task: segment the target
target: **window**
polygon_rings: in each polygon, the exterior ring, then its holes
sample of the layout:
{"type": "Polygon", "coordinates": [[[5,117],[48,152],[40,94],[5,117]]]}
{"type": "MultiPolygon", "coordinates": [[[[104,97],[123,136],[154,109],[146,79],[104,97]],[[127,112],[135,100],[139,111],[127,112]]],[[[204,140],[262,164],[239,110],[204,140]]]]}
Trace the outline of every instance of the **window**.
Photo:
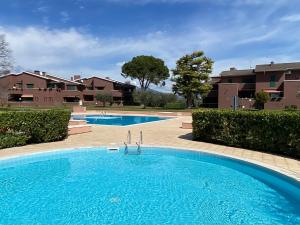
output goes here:
{"type": "Polygon", "coordinates": [[[34,88],[34,84],[26,84],[26,88],[29,89],[33,89],[34,88]]]}
{"type": "Polygon", "coordinates": [[[242,83],[255,83],[254,78],[243,78],[242,81],[242,83]]]}
{"type": "Polygon", "coordinates": [[[75,85],[67,85],[67,90],[77,90],[77,86],[75,85]]]}
{"type": "Polygon", "coordinates": [[[104,90],[104,87],[96,87],[95,86],[96,90],[104,90]]]}
{"type": "Polygon", "coordinates": [[[255,94],[255,91],[251,91],[245,90],[243,91],[239,91],[238,93],[238,97],[241,98],[254,98],[255,94]]]}
{"type": "Polygon", "coordinates": [[[48,89],[52,88],[53,89],[57,88],[57,85],[52,83],[48,83],[47,88],[50,88],[48,89]]]}
{"type": "Polygon", "coordinates": [[[23,86],[22,82],[18,82],[17,84],[16,82],[16,87],[19,88],[23,88],[23,86]]]}
{"type": "Polygon", "coordinates": [[[231,79],[232,78],[228,79],[228,83],[232,83],[234,81],[231,79]]]}
{"type": "Polygon", "coordinates": [[[270,96],[270,100],[273,101],[280,101],[282,97],[282,93],[271,93],[270,96]]]}
{"type": "Polygon", "coordinates": [[[276,75],[271,75],[270,80],[270,82],[269,86],[272,87],[276,87],[276,75]]]}
{"type": "Polygon", "coordinates": [[[83,95],[84,101],[94,101],[94,96],[92,95],[83,95]]]}

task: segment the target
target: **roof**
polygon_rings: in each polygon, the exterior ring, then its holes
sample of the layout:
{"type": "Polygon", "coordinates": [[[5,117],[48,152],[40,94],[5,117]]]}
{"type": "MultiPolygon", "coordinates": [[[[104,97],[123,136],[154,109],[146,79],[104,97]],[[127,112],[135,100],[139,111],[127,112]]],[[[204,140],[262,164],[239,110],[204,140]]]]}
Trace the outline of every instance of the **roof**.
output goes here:
{"type": "Polygon", "coordinates": [[[126,83],[122,82],[108,78],[105,78],[96,76],[92,76],[90,77],[77,79],[74,81],[86,80],[90,79],[95,78],[111,82],[125,85],[136,86],[128,83],[126,83]]]}
{"type": "Polygon", "coordinates": [[[45,75],[41,75],[26,71],[24,72],[23,72],[16,74],[8,74],[0,77],[3,78],[1,77],[14,76],[18,76],[24,74],[24,73],[29,75],[37,77],[43,79],[51,80],[59,83],[65,83],[77,85],[82,85],[81,83],[74,81],[70,81],[56,76],[47,74],[45,75]]]}
{"type": "Polygon", "coordinates": [[[255,72],[274,71],[281,71],[292,70],[292,69],[296,70],[300,70],[300,62],[293,62],[291,63],[273,63],[267,64],[257,65],[255,69],[255,72]]]}
{"type": "Polygon", "coordinates": [[[220,74],[221,77],[228,76],[248,76],[255,75],[254,70],[252,69],[242,70],[232,69],[234,70],[222,71],[220,74]]]}
{"type": "Polygon", "coordinates": [[[77,85],[83,85],[80,83],[75,81],[67,80],[66,79],[55,76],[54,75],[46,74],[46,76],[42,76],[47,78],[50,79],[55,79],[59,81],[60,82],[69,83],[77,85]]]}

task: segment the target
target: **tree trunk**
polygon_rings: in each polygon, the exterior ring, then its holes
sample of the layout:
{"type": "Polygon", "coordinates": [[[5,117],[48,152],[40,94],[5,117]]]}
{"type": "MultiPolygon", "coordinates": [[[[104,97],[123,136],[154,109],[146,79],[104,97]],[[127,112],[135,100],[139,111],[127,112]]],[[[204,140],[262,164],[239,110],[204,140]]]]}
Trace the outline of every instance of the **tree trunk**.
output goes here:
{"type": "Polygon", "coordinates": [[[193,100],[192,95],[188,95],[186,98],[186,103],[188,108],[192,108],[193,104],[193,100]]]}

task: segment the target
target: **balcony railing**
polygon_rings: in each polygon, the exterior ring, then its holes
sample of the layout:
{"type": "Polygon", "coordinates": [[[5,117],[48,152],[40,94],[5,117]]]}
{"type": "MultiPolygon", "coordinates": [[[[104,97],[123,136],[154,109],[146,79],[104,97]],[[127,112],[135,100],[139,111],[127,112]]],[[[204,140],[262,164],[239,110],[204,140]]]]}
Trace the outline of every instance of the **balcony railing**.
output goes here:
{"type": "Polygon", "coordinates": [[[239,90],[255,90],[256,86],[256,83],[239,83],[239,90]]]}

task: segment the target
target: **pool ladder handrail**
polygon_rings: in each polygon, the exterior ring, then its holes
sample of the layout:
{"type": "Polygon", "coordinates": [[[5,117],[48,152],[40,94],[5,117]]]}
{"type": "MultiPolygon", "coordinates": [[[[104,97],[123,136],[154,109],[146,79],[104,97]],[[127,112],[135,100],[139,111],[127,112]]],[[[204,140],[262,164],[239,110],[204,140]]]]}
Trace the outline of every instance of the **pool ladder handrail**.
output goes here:
{"type": "MultiPolygon", "coordinates": [[[[127,143],[125,142],[124,141],[125,149],[124,153],[127,154],[129,153],[128,145],[132,144],[131,143],[131,132],[129,129],[127,136],[127,143]]],[[[143,143],[143,133],[144,132],[140,131],[139,141],[137,143],[136,141],[137,147],[137,154],[141,154],[141,146],[143,143]]]]}
{"type": "Polygon", "coordinates": [[[124,141],[125,149],[124,153],[127,154],[128,154],[128,145],[132,144],[131,143],[131,132],[132,131],[128,130],[127,138],[127,142],[124,141]]]}

